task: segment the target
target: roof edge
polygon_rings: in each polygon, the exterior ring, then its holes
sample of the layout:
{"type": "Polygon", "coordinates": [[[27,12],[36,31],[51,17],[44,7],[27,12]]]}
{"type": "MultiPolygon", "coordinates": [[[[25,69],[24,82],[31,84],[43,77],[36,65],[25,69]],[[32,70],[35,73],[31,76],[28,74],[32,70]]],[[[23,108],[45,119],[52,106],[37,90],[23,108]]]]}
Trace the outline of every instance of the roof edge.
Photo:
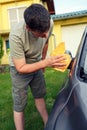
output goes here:
{"type": "Polygon", "coordinates": [[[50,16],[54,19],[52,20],[58,20],[67,19],[79,17],[87,16],[87,10],[81,10],[83,11],[78,11],[66,13],[62,14],[52,15],[50,16]]]}

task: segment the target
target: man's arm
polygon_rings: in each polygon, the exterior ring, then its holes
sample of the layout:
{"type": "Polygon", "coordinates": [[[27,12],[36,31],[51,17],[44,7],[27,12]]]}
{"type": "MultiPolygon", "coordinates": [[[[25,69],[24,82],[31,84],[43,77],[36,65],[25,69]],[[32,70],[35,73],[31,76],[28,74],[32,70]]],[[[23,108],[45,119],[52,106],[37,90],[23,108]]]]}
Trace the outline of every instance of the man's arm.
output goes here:
{"type": "Polygon", "coordinates": [[[17,59],[13,58],[13,61],[16,68],[18,72],[23,73],[30,73],[43,68],[46,66],[45,60],[44,62],[43,60],[35,63],[27,64],[26,63],[25,58],[17,59]]]}
{"type": "Polygon", "coordinates": [[[42,55],[42,59],[45,59],[46,57],[47,52],[48,48],[48,39],[43,49],[42,55]]]}
{"type": "MultiPolygon", "coordinates": [[[[47,52],[48,48],[48,39],[43,49],[42,55],[42,59],[45,59],[46,57],[47,52]]],[[[41,69],[44,71],[42,72],[45,72],[45,68],[41,69]]]]}
{"type": "Polygon", "coordinates": [[[13,58],[13,61],[16,68],[19,73],[30,73],[36,71],[40,69],[42,69],[46,67],[54,67],[55,66],[59,68],[66,66],[65,62],[62,61],[66,60],[64,56],[65,55],[60,55],[58,56],[57,56],[46,58],[38,62],[29,64],[26,64],[25,58],[17,59],[13,58]]]}

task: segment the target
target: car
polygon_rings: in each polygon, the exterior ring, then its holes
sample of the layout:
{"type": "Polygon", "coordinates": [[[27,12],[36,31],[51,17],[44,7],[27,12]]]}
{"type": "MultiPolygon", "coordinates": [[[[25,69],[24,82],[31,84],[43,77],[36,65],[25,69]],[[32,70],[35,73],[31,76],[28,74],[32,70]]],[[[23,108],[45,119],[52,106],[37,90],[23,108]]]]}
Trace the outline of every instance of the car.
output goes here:
{"type": "Polygon", "coordinates": [[[86,27],[82,36],[81,41],[77,50],[76,56],[73,58],[69,66],[69,71],[67,80],[64,84],[62,88],[58,94],[51,111],[45,128],[44,130],[87,130],[87,27],[86,27]]]}

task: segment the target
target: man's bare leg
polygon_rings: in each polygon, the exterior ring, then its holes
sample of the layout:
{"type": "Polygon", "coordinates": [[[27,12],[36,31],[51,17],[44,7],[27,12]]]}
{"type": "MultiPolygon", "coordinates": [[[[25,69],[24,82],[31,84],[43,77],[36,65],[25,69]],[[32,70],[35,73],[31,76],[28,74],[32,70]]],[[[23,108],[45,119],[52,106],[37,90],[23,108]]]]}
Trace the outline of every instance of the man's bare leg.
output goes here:
{"type": "Polygon", "coordinates": [[[23,112],[18,112],[14,111],[14,119],[16,130],[24,130],[24,116],[23,112]]]}
{"type": "Polygon", "coordinates": [[[46,125],[48,118],[48,114],[46,109],[46,105],[44,99],[45,98],[39,98],[35,99],[35,101],[36,107],[42,118],[44,123],[44,125],[46,125]]]}

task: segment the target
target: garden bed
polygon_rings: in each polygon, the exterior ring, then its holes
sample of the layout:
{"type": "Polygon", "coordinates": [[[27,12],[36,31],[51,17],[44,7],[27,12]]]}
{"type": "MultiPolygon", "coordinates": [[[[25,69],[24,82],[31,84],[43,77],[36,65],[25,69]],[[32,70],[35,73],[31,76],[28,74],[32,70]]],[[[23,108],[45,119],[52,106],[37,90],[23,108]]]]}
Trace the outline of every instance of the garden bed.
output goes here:
{"type": "Polygon", "coordinates": [[[4,64],[0,65],[0,73],[3,73],[11,71],[10,70],[10,68],[8,64],[4,64]]]}

